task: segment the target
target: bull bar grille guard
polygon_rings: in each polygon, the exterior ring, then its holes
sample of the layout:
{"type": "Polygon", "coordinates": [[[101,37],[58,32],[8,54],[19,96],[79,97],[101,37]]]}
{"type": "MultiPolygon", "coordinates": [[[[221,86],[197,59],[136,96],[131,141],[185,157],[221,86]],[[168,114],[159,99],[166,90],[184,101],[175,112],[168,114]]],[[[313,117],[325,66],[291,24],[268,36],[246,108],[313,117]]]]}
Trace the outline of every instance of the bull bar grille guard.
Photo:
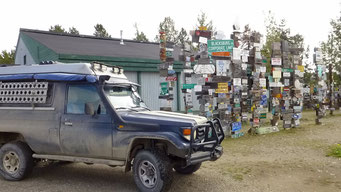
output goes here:
{"type": "Polygon", "coordinates": [[[216,118],[210,121],[205,124],[197,125],[192,128],[190,138],[190,145],[189,154],[187,157],[187,165],[193,164],[209,160],[213,161],[219,158],[222,154],[222,148],[220,145],[223,140],[224,140],[225,136],[220,120],[216,118]]]}

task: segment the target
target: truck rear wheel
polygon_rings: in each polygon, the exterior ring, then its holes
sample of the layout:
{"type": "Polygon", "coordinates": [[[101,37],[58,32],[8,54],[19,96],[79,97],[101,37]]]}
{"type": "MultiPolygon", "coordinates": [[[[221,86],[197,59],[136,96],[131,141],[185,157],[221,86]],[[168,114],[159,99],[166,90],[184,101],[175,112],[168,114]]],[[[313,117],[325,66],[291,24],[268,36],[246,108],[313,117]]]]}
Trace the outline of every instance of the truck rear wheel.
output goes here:
{"type": "Polygon", "coordinates": [[[8,143],[2,146],[0,150],[0,174],[7,180],[14,181],[18,181],[24,179],[32,170],[34,162],[33,163],[32,153],[31,149],[24,143],[20,142],[11,142],[13,143],[8,143]]]}
{"type": "Polygon", "coordinates": [[[134,179],[137,186],[140,191],[145,192],[152,192],[167,191],[171,185],[172,179],[172,169],[170,161],[168,157],[164,153],[157,151],[142,150],[137,153],[134,159],[133,164],[133,169],[134,179]]]}
{"type": "Polygon", "coordinates": [[[182,167],[178,165],[175,165],[174,167],[175,171],[181,174],[191,174],[195,172],[201,167],[201,163],[197,163],[199,164],[190,165],[186,167],[182,167]]]}

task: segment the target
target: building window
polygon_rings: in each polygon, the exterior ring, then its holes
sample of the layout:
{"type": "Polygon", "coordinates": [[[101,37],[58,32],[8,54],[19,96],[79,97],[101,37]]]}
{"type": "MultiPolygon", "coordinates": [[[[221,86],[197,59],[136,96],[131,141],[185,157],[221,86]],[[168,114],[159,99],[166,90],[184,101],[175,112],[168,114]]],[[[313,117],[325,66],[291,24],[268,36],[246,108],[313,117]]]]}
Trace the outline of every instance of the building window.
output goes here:
{"type": "Polygon", "coordinates": [[[24,65],[26,65],[26,55],[24,55],[23,60],[24,65]]]}

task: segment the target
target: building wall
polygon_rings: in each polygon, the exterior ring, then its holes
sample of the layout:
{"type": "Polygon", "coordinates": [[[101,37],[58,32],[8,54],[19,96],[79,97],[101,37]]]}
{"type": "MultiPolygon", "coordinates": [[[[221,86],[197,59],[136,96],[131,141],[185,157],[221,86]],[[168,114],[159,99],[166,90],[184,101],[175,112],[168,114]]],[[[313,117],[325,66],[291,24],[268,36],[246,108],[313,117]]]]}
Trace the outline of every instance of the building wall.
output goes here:
{"type": "Polygon", "coordinates": [[[131,82],[138,83],[137,72],[125,71],[124,72],[124,73],[126,76],[131,82]]]}
{"type": "MultiPolygon", "coordinates": [[[[141,87],[141,94],[142,98],[150,109],[155,110],[159,110],[161,105],[161,103],[160,99],[158,99],[160,92],[160,77],[158,72],[141,72],[141,83],[140,81],[141,87]]],[[[172,107],[172,111],[177,111],[177,87],[175,82],[174,93],[174,98],[172,107]]]]}
{"type": "Polygon", "coordinates": [[[24,63],[24,57],[26,54],[26,64],[30,65],[31,64],[35,64],[35,62],[33,58],[29,52],[25,44],[22,39],[23,38],[19,38],[19,41],[16,50],[15,60],[15,64],[18,64],[23,65],[24,63]]]}

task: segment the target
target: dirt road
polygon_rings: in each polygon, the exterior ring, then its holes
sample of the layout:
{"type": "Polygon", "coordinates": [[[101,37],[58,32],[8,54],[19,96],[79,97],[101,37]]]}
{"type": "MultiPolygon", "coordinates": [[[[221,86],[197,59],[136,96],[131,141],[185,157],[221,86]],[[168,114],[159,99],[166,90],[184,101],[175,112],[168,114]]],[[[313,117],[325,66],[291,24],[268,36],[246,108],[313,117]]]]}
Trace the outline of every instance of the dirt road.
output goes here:
{"type": "MultiPolygon", "coordinates": [[[[314,125],[314,112],[305,112],[301,128],[297,128],[266,135],[247,136],[237,139],[229,139],[224,142],[224,154],[222,158],[215,162],[204,163],[201,169],[193,175],[187,176],[175,174],[175,180],[170,191],[243,191],[247,192],[256,191],[262,192],[267,191],[296,191],[329,191],[341,191],[341,159],[325,156],[329,146],[336,143],[341,143],[341,113],[337,112],[335,116],[322,119],[323,125],[318,126],[314,125]]],[[[30,177],[20,182],[8,182],[0,179],[0,191],[12,192],[17,191],[28,191],[60,192],[68,191],[73,192],[108,191],[137,191],[131,173],[125,174],[122,168],[111,168],[107,166],[78,164],[74,163],[64,165],[54,164],[46,166],[41,165],[35,169],[30,177]]]]}

